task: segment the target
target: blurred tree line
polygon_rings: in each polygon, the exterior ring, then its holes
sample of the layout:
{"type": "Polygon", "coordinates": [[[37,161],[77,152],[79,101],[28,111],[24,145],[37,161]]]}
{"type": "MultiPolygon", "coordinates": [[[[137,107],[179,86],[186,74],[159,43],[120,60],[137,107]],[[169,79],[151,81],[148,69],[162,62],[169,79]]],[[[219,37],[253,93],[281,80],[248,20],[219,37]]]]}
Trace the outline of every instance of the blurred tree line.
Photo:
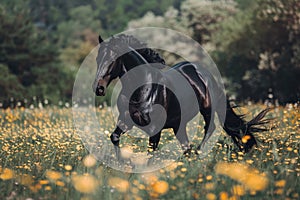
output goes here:
{"type": "MultiPolygon", "coordinates": [[[[210,1],[184,0],[179,8],[169,8],[163,16],[158,16],[153,13],[149,12],[142,18],[129,22],[129,28],[135,28],[145,26],[156,26],[173,28],[189,35],[201,44],[209,53],[216,63],[223,77],[228,94],[234,96],[239,100],[249,100],[258,101],[268,99],[277,100],[281,103],[294,102],[300,101],[300,82],[297,77],[300,77],[300,1],[296,0],[260,0],[210,1]]],[[[175,59],[170,59],[168,63],[173,63],[175,59]]]]}
{"type": "MultiPolygon", "coordinates": [[[[225,1],[215,0],[168,0],[164,1],[150,0],[146,1],[138,0],[76,0],[70,1],[48,0],[28,0],[24,1],[10,0],[2,0],[0,4],[0,103],[10,105],[17,101],[29,104],[33,97],[53,103],[60,101],[70,101],[75,74],[82,61],[92,48],[96,46],[98,33],[106,37],[128,28],[147,26],[156,26],[172,28],[188,34],[201,44],[210,53],[217,64],[224,78],[229,93],[234,95],[241,100],[250,99],[256,101],[267,98],[268,92],[272,91],[274,97],[282,103],[300,101],[300,83],[297,79],[300,75],[300,44],[299,40],[300,20],[300,2],[296,0],[229,0],[225,1]]],[[[175,60],[166,58],[169,65],[174,64],[175,60]]]]}

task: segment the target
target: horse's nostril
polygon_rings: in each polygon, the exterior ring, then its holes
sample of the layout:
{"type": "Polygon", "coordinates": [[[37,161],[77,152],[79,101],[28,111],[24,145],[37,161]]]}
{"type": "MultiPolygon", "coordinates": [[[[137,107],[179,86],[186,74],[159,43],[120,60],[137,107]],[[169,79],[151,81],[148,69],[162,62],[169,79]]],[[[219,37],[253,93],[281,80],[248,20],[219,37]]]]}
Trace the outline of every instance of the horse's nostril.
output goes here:
{"type": "Polygon", "coordinates": [[[98,89],[101,93],[102,92],[104,91],[104,86],[99,86],[98,89]]]}
{"type": "Polygon", "coordinates": [[[96,93],[96,95],[101,96],[105,95],[104,94],[105,88],[104,86],[97,86],[96,93]]]}

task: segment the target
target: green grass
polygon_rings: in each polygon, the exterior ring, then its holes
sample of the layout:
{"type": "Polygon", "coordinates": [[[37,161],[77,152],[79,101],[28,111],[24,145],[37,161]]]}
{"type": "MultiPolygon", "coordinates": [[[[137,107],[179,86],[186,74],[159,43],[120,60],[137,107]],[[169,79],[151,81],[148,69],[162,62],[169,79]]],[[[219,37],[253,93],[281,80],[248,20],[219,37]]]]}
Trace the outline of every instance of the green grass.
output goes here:
{"type": "MultiPolygon", "coordinates": [[[[168,167],[149,173],[126,173],[112,169],[93,159],[83,145],[81,139],[74,131],[71,108],[63,108],[49,107],[42,109],[28,109],[0,110],[0,199],[90,199],[226,199],[299,199],[300,177],[299,151],[300,143],[300,114],[299,107],[290,105],[285,107],[279,107],[272,111],[268,117],[276,117],[275,122],[278,128],[262,133],[256,134],[260,144],[250,153],[245,155],[237,151],[230,139],[223,133],[209,155],[203,159],[194,154],[189,157],[182,156],[168,167]],[[264,176],[268,181],[268,186],[259,188],[261,183],[259,178],[256,182],[246,183],[242,181],[243,173],[240,179],[232,177],[229,172],[224,174],[217,171],[216,166],[225,163],[241,163],[250,172],[246,172],[245,176],[264,176]],[[254,189],[247,183],[257,185],[259,189],[254,189]]],[[[114,128],[114,121],[108,108],[97,110],[101,127],[100,132],[109,134],[114,128]]],[[[143,139],[137,139],[124,134],[121,139],[123,146],[129,146],[131,150],[137,152],[146,151],[147,138],[143,139]]],[[[263,109],[262,105],[245,106],[242,112],[248,113],[249,119],[263,109]]],[[[201,140],[203,135],[203,122],[196,126],[198,137],[194,142],[201,140]]],[[[165,131],[162,138],[162,144],[168,143],[171,132],[165,131]]],[[[228,167],[232,172],[241,173],[238,169],[228,167]]],[[[87,121],[89,116],[83,116],[87,121]]]]}

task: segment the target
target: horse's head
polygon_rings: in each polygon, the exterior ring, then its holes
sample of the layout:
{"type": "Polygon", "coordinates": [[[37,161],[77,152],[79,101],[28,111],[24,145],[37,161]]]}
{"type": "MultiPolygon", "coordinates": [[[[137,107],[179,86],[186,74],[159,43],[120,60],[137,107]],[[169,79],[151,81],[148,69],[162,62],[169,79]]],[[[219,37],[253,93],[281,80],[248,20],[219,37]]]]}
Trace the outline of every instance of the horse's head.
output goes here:
{"type": "Polygon", "coordinates": [[[115,51],[114,43],[113,45],[109,40],[108,42],[104,42],[100,35],[99,38],[100,48],[99,48],[96,60],[97,64],[97,70],[95,80],[93,85],[93,89],[96,95],[99,96],[104,96],[105,94],[106,89],[112,80],[113,80],[120,76],[122,72],[122,66],[121,59],[117,57],[117,53],[115,51]]]}
{"type": "Polygon", "coordinates": [[[145,43],[141,42],[137,39],[135,37],[121,34],[111,38],[107,41],[103,41],[100,35],[99,40],[100,46],[96,60],[97,62],[97,71],[95,79],[93,86],[94,93],[98,96],[104,96],[106,88],[107,88],[111,81],[119,77],[119,78],[125,73],[131,69],[139,65],[151,63],[161,63],[164,65],[159,65],[161,69],[165,65],[164,59],[160,57],[158,53],[151,49],[147,48],[145,43]]]}

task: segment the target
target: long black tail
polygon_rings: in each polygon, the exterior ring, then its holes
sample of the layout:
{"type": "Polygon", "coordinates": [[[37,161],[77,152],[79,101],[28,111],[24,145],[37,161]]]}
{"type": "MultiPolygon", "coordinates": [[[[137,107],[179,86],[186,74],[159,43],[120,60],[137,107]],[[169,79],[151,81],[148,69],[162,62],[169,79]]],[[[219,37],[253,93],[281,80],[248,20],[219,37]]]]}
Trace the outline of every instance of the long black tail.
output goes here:
{"type": "Polygon", "coordinates": [[[263,119],[267,113],[272,109],[268,108],[262,111],[255,117],[251,120],[252,121],[246,122],[244,119],[244,115],[238,115],[234,112],[233,107],[230,106],[229,102],[227,102],[227,105],[226,116],[223,128],[226,132],[227,134],[231,136],[234,142],[239,148],[242,151],[247,152],[252,149],[253,146],[257,144],[256,140],[253,134],[253,133],[266,131],[269,129],[263,126],[269,123],[271,119],[263,119]]]}

